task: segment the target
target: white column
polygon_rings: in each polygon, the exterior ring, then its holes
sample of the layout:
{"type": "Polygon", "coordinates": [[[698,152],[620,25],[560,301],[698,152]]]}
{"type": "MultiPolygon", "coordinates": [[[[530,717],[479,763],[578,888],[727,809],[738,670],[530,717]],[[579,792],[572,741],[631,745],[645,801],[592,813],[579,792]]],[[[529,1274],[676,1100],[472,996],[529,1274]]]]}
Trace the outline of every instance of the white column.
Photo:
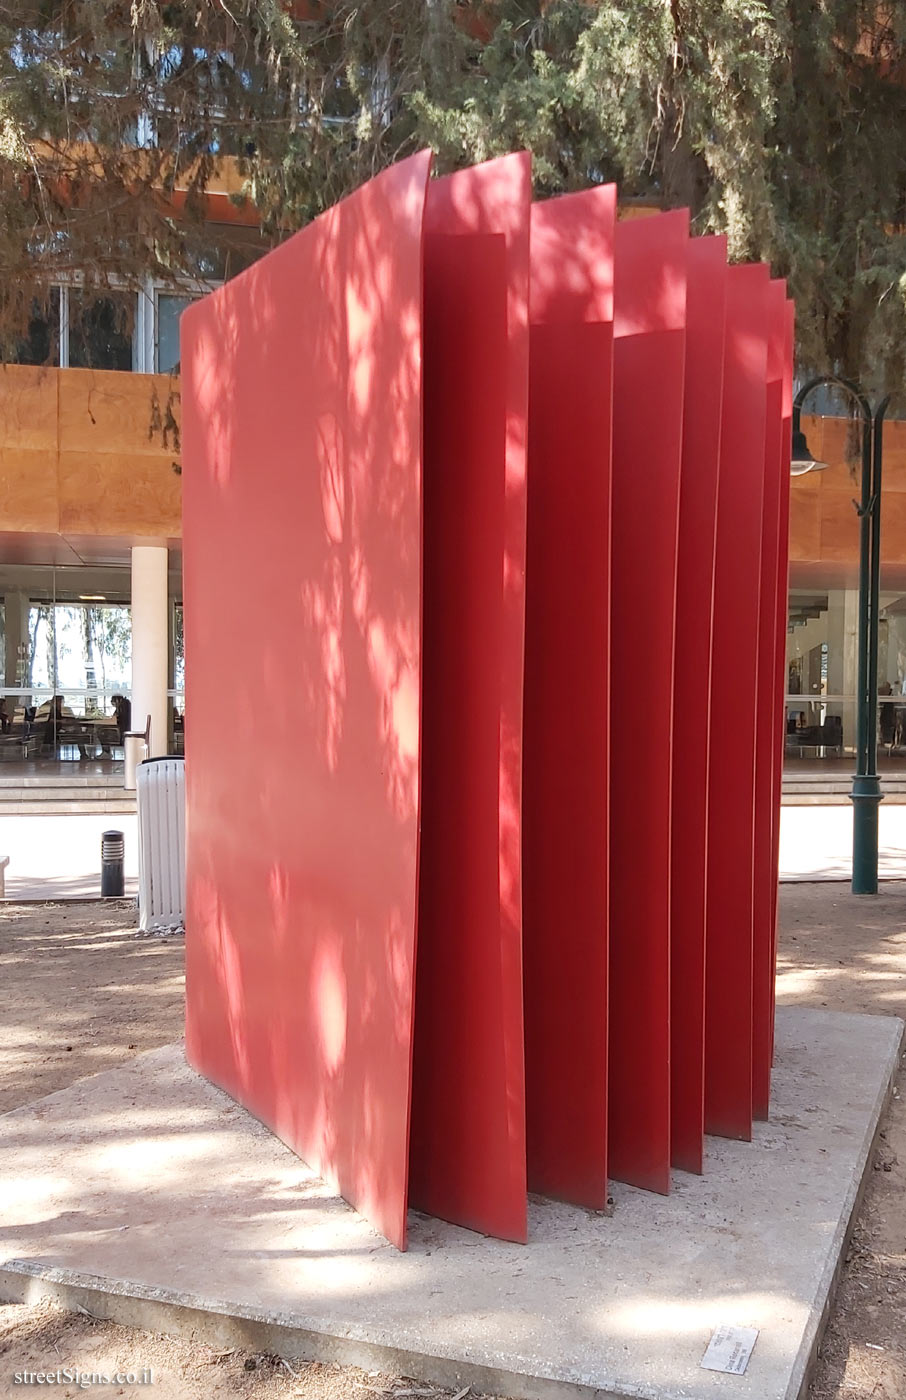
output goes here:
{"type": "Polygon", "coordinates": [[[168,553],[166,546],[135,546],[132,550],[131,582],[132,586],[132,729],[143,730],[148,714],[151,718],[150,757],[165,756],[168,746],[167,723],[168,653],[169,646],[167,569],[168,553]]]}
{"type": "Polygon", "coordinates": [[[855,752],[857,741],[857,710],[855,698],[858,691],[858,609],[859,596],[857,589],[847,589],[844,594],[844,628],[843,693],[853,697],[843,706],[844,744],[850,751],[855,752]]]}

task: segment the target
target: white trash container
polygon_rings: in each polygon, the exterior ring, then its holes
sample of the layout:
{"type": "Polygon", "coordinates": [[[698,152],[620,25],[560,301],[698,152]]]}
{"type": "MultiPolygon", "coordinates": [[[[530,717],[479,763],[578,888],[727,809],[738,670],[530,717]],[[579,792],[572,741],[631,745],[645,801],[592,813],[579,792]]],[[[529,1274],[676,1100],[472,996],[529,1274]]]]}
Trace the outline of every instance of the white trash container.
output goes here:
{"type": "Polygon", "coordinates": [[[136,772],[137,790],[139,877],[139,929],[144,930],[185,924],[185,795],[184,762],[180,756],[146,760],[138,765],[136,772]]]}

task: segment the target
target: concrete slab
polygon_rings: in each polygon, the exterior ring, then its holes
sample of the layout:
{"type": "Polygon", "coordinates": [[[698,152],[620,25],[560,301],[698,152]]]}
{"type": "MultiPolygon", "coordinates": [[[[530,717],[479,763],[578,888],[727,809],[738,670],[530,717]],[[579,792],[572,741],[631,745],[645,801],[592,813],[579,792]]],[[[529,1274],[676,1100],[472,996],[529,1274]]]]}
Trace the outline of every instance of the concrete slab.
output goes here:
{"type": "Polygon", "coordinates": [[[899,1019],[780,1008],[772,1122],[757,1126],[754,1144],[709,1139],[706,1175],[679,1175],[669,1199],[616,1185],[611,1219],[538,1198],[531,1203],[529,1246],[509,1245],[414,1214],[409,1254],[399,1255],[244,1111],[186,1067],[179,1046],[155,1051],[0,1118],[0,1295],[11,1301],[50,1295],[120,1321],[293,1355],[344,1361],[531,1400],[620,1397],[655,1400],[790,1400],[801,1395],[903,1037],[899,1019]],[[758,1341],[744,1377],[702,1370],[700,1364],[713,1329],[726,1325],[758,1328],[758,1341]]]}

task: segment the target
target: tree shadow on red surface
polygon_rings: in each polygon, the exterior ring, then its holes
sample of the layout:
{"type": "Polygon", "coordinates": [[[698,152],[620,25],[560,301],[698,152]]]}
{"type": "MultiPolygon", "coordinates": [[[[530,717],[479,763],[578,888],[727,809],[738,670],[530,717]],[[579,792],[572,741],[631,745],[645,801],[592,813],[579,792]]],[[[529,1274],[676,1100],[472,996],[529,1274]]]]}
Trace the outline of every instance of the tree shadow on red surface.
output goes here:
{"type": "Polygon", "coordinates": [[[188,1042],[190,1056],[400,1240],[403,1234],[415,923],[420,679],[421,219],[429,157],[425,155],[386,172],[189,313],[183,350],[186,650],[191,727],[186,749],[189,817],[188,1042]]]}

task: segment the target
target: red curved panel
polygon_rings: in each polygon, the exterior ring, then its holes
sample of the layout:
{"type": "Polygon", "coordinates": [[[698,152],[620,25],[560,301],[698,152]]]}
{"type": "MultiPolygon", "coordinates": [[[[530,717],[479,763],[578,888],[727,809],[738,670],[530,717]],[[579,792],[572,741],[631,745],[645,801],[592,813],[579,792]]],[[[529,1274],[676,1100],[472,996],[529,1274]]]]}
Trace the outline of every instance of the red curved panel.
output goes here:
{"type": "Polygon", "coordinates": [[[680,492],[673,714],[671,919],[671,1129],[673,1166],[692,1172],[702,1171],[704,1128],[704,1001],[707,868],[707,791],[714,565],[723,374],[727,254],[725,237],[691,239],[688,252],[683,450],[680,492]]]}
{"type": "Polygon", "coordinates": [[[530,156],[515,154],[437,181],[429,187],[425,247],[425,430],[422,811],[419,886],[419,936],[410,1168],[412,1206],[489,1234],[524,1241],[526,1234],[526,1190],[521,937],[521,801],[525,551],[525,452],[528,375],[528,315],[530,156]]]}
{"type": "Polygon", "coordinates": [[[430,156],[423,152],[380,175],[239,277],[187,311],[182,323],[185,609],[189,730],[187,745],[187,1053],[191,1063],[259,1117],[401,1249],[405,1247],[416,908],[420,678],[422,229],[430,156]]]}
{"type": "Polygon", "coordinates": [[[609,1155],[611,1176],[665,1193],[670,1185],[670,892],[672,717],[679,491],[682,431],[688,212],[678,211],[617,224],[615,245],[611,631],[610,946],[609,1043],[609,1155]]]}
{"type": "MultiPolygon", "coordinates": [[[[783,348],[782,406],[778,569],[776,597],[777,610],[775,640],[775,697],[776,715],[774,769],[774,785],[777,803],[781,792],[785,741],[786,711],[785,699],[787,679],[786,663],[789,581],[789,524],[790,478],[795,322],[795,304],[788,299],[785,309],[783,348]]],[[[778,807],[772,837],[772,871],[774,880],[771,963],[776,978],[778,903],[780,813],[778,807]]],[[[771,997],[771,1042],[773,1059],[775,996],[771,997]]]]}
{"type": "Polygon", "coordinates": [[[776,690],[778,603],[781,519],[781,473],[789,470],[783,449],[783,384],[785,363],[786,282],[773,280],[768,287],[768,338],[764,492],[758,644],[758,680],[756,748],[753,934],[753,1114],[756,1119],[767,1120],[770,1097],[774,986],[775,973],[773,936],[777,875],[773,860],[775,829],[779,826],[780,794],[776,764],[778,729],[776,690]]]}
{"type": "Polygon", "coordinates": [[[766,409],[768,268],[760,264],[731,267],[727,292],[726,337],[715,572],[710,738],[706,963],[706,1130],[724,1136],[750,1140],[752,1127],[753,935],[755,797],[755,746],[758,682],[758,637],[766,409]]]}
{"type": "Polygon", "coordinates": [[[528,1188],[595,1209],[607,1200],[607,928],[610,493],[615,188],[611,186],[535,204],[532,209],[523,843],[525,1037],[528,1188]]]}

